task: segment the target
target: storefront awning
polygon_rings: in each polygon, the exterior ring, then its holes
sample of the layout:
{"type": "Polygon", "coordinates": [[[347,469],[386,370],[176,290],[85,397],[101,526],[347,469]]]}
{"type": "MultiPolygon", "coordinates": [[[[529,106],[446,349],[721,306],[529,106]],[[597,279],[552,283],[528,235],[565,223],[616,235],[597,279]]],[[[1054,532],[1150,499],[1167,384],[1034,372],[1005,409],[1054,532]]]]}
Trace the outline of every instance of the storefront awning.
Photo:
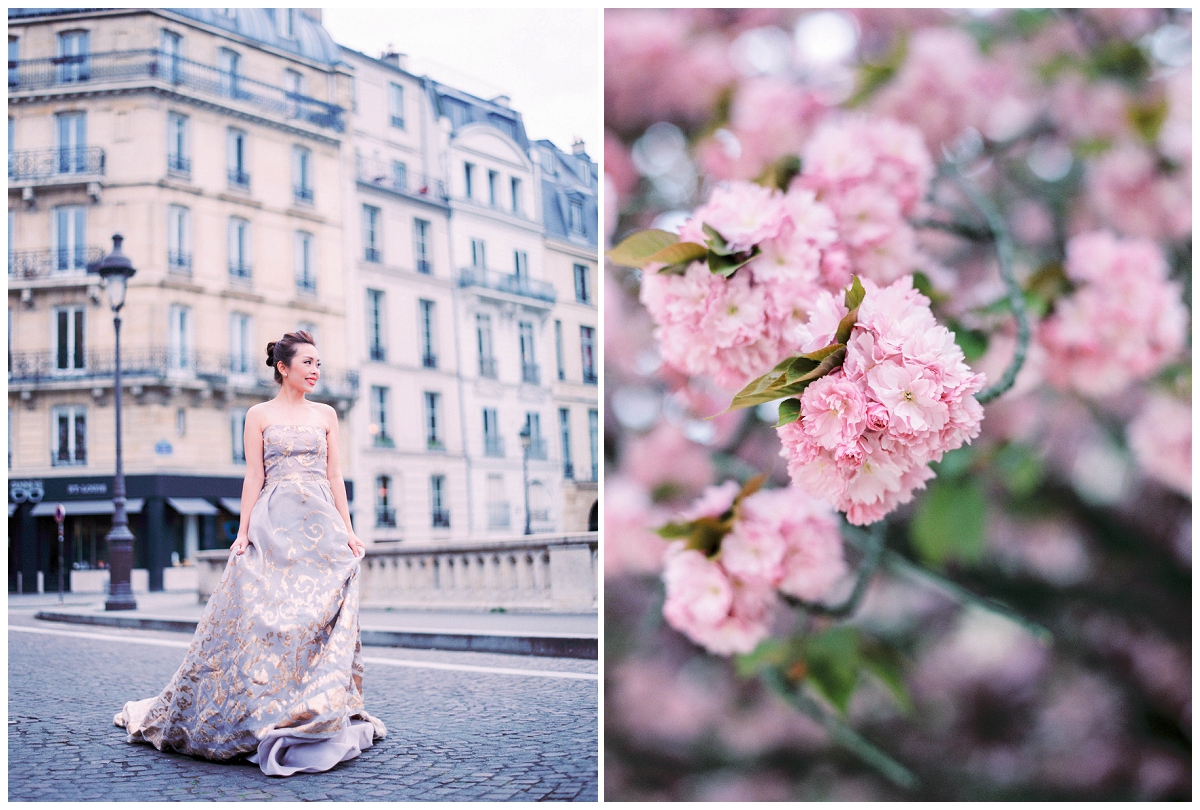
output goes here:
{"type": "Polygon", "coordinates": [[[241,512],[241,498],[218,498],[219,501],[222,507],[231,513],[239,516],[241,512]]]}
{"type": "Polygon", "coordinates": [[[167,498],[167,503],[178,513],[184,515],[214,515],[218,513],[217,508],[203,498],[167,498]]]}
{"type": "MultiPolygon", "coordinates": [[[[90,500],[88,501],[63,501],[67,516],[94,515],[114,514],[114,506],[112,500],[90,500]]],[[[34,517],[53,517],[58,502],[43,501],[34,506],[30,513],[34,517]]],[[[140,513],[143,507],[144,499],[138,498],[131,498],[126,501],[126,513],[140,513]]]]}

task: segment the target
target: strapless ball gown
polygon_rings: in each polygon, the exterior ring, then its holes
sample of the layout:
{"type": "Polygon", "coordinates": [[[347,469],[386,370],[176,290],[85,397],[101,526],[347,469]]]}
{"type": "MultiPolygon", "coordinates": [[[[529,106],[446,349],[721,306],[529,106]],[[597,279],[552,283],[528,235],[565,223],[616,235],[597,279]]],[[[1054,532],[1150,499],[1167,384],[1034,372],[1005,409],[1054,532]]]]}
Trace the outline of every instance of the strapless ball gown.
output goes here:
{"type": "Polygon", "coordinates": [[[216,761],[245,756],[270,776],[323,771],[357,755],[387,734],[384,724],[364,710],[359,617],[359,559],[351,552],[344,523],[335,506],[326,473],[327,448],[325,430],[318,426],[272,425],[263,432],[265,483],[249,519],[249,546],[242,555],[231,553],[221,580],[208,601],[182,665],[158,696],[126,703],[113,722],[127,730],[127,740],[216,761]]]}

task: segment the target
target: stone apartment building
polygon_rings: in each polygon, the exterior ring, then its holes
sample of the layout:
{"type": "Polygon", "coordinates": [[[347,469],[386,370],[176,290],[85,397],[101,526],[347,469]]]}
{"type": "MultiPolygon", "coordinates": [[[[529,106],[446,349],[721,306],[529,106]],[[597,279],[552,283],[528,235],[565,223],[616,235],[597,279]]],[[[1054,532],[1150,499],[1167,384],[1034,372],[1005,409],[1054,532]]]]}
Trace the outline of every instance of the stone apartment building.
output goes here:
{"type": "Polygon", "coordinates": [[[596,386],[596,166],[581,150],[567,156],[547,141],[529,142],[520,116],[503,98],[484,100],[408,72],[399,54],[376,59],[335,44],[311,9],[43,10],[9,11],[9,347],[9,589],[58,576],[53,503],[67,504],[67,568],[99,565],[111,519],[113,440],[111,311],[101,286],[85,266],[107,252],[117,231],[136,269],[123,312],[124,455],[137,569],[148,569],[150,589],[161,588],[165,569],[201,549],[227,547],[236,531],[244,463],[240,443],[246,408],[276,392],[262,354],[267,341],[297,327],[315,333],[324,373],[316,398],[334,405],[343,419],[342,458],[356,531],[371,548],[521,534],[525,523],[521,429],[529,424],[529,520],[532,531],[582,531],[595,526],[598,424],[596,386]]]}
{"type": "Polygon", "coordinates": [[[112,388],[114,330],[107,296],[85,266],[111,249],[110,235],[120,232],[137,273],[131,280],[123,315],[124,455],[137,569],[149,569],[149,587],[160,588],[163,568],[201,548],[227,546],[236,531],[244,466],[241,443],[245,410],[274,393],[264,355],[265,342],[299,326],[313,330],[321,347],[324,377],[318,396],[346,414],[358,396],[355,370],[346,362],[341,163],[351,77],[320,21],[294,9],[85,10],[9,9],[9,568],[11,589],[19,572],[28,591],[39,573],[58,576],[53,502],[63,501],[68,509],[66,567],[100,564],[111,517],[114,423],[112,388]]]}

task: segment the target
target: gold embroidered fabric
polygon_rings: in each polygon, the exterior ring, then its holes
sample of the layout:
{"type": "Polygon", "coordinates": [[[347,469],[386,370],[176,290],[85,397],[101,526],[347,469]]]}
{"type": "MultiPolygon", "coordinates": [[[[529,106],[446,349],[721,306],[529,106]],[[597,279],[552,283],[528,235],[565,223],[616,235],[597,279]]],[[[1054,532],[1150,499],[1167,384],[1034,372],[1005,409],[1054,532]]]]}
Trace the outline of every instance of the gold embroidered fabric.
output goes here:
{"type": "Polygon", "coordinates": [[[282,775],[299,770],[324,770],[387,735],[384,723],[366,713],[362,693],[363,670],[359,623],[359,559],[351,552],[343,520],[336,510],[326,474],[327,448],[324,427],[276,424],[263,431],[265,485],[250,515],[247,550],[242,555],[231,553],[221,580],[208,602],[182,665],[157,697],[127,702],[113,723],[126,728],[128,742],[146,741],[158,748],[223,761],[246,754],[267,772],[282,775]],[[279,741],[313,752],[325,745],[325,755],[308,758],[325,766],[279,768],[277,757],[285,752],[279,741]]]}

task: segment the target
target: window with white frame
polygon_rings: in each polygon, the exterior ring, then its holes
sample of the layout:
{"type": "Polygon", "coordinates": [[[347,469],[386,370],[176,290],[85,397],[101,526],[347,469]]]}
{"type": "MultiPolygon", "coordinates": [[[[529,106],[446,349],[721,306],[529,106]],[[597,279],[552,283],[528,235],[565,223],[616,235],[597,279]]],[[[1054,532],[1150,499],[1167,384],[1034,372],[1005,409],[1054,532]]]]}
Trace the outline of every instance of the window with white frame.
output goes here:
{"type": "Polygon", "coordinates": [[[597,379],[595,360],[595,331],[593,327],[581,326],[580,333],[582,368],[582,375],[584,383],[597,384],[597,379]]]}
{"type": "Polygon", "coordinates": [[[236,217],[232,217],[229,222],[228,244],[230,276],[240,280],[248,280],[251,276],[252,269],[250,245],[250,223],[246,220],[236,217]]]}
{"type": "Polygon", "coordinates": [[[298,291],[307,294],[315,294],[317,290],[317,282],[315,273],[314,238],[312,234],[304,231],[296,231],[294,245],[296,281],[298,291]]]}
{"type": "Polygon", "coordinates": [[[293,146],[293,175],[294,197],[297,201],[311,204],[313,200],[312,165],[312,154],[310,149],[299,146],[293,146]]]}
{"type": "Polygon", "coordinates": [[[244,443],[245,425],[247,409],[243,408],[234,408],[231,412],[231,428],[233,459],[234,463],[244,464],[246,460],[244,443]]]}
{"type": "Polygon", "coordinates": [[[90,81],[90,35],[88,31],[65,31],[58,34],[58,56],[57,65],[59,82],[64,83],[90,81]]]}
{"type": "Polygon", "coordinates": [[[533,326],[531,322],[518,322],[520,356],[522,367],[522,380],[527,383],[539,384],[539,376],[535,358],[533,326]]]}
{"type": "Polygon", "coordinates": [[[218,60],[220,87],[222,95],[236,98],[242,94],[239,86],[240,78],[240,55],[232,50],[221,48],[218,52],[218,60]]]}
{"type": "Polygon", "coordinates": [[[437,368],[438,361],[436,347],[435,306],[435,301],[420,299],[419,304],[419,336],[422,359],[422,366],[426,368],[437,368]]]}
{"type": "Polygon", "coordinates": [[[228,180],[230,185],[242,189],[248,189],[250,184],[250,176],[248,172],[247,149],[247,132],[230,127],[227,131],[227,154],[228,180]]]}
{"type": "Polygon", "coordinates": [[[569,219],[568,224],[570,232],[582,235],[585,234],[583,218],[583,204],[582,200],[569,200],[569,219]]]}
{"type": "Polygon", "coordinates": [[[393,187],[399,191],[406,191],[408,187],[407,170],[407,165],[404,161],[393,160],[392,165],[393,187]]]}
{"type": "Polygon", "coordinates": [[[529,453],[529,458],[534,459],[546,459],[546,447],[540,431],[540,414],[537,412],[526,412],[525,426],[528,430],[530,438],[529,453]]]}
{"type": "Polygon", "coordinates": [[[367,335],[369,354],[370,359],[376,361],[386,361],[384,314],[384,292],[379,290],[367,289],[367,335]]]}
{"type": "Polygon", "coordinates": [[[511,206],[512,212],[516,215],[522,214],[521,193],[521,182],[519,178],[514,177],[510,179],[511,206]]]}
{"type": "Polygon", "coordinates": [[[51,409],[52,427],[52,464],[56,466],[65,465],[84,465],[87,460],[87,411],[86,406],[77,405],[55,406],[51,409]]]}
{"type": "Polygon", "coordinates": [[[506,497],[503,475],[498,473],[492,473],[487,476],[487,495],[488,529],[506,529],[510,527],[511,516],[509,503],[506,497]]]}
{"type": "Polygon", "coordinates": [[[173,303],[169,308],[168,357],[168,365],[171,370],[177,371],[188,370],[194,367],[192,316],[190,307],[173,303]]]}
{"type": "MultiPolygon", "coordinates": [[[[20,84],[19,77],[19,38],[10,36],[8,40],[8,84],[10,91],[18,89],[20,84]]],[[[12,148],[10,144],[10,152],[12,148]]]]}
{"type": "Polygon", "coordinates": [[[465,196],[468,200],[473,198],[473,184],[474,164],[467,162],[464,166],[465,196]]]}
{"type": "Polygon", "coordinates": [[[492,323],[490,315],[485,313],[476,313],[477,344],[479,355],[479,372],[481,377],[496,378],[497,374],[496,365],[493,349],[493,338],[492,323]]]}
{"type": "Polygon", "coordinates": [[[54,267],[57,272],[86,272],[87,258],[86,241],[86,206],[80,205],[55,206],[52,210],[52,219],[54,227],[54,267]]]}
{"type": "Polygon", "coordinates": [[[363,209],[364,247],[364,259],[368,262],[378,263],[382,261],[381,248],[381,210],[377,207],[364,205],[363,209]]]}
{"type": "Polygon", "coordinates": [[[294,39],[296,36],[296,8],[275,8],[275,14],[277,28],[279,36],[289,39],[294,39]]]}
{"type": "Polygon", "coordinates": [[[230,371],[234,374],[249,374],[253,368],[252,329],[251,316],[241,313],[233,313],[230,317],[230,371]]]}
{"type": "Polygon", "coordinates": [[[483,240],[479,239],[471,239],[472,266],[478,268],[482,269],[486,267],[485,249],[485,244],[483,240]]]}
{"type": "Polygon", "coordinates": [[[284,85],[288,99],[291,103],[291,114],[298,117],[303,110],[304,103],[303,99],[307,97],[307,91],[305,77],[299,72],[289,68],[284,70],[284,85]]]}
{"type": "Polygon", "coordinates": [[[190,174],[190,157],[188,135],[189,116],[174,112],[168,112],[168,172],[173,174],[186,175],[190,174]]]}
{"type": "Polygon", "coordinates": [[[417,272],[428,275],[432,274],[432,267],[430,247],[430,236],[431,222],[421,219],[414,219],[414,252],[417,272]]]}
{"type": "Polygon", "coordinates": [[[514,273],[519,284],[528,281],[528,256],[526,251],[515,250],[514,253],[514,273]]]}
{"type": "Polygon", "coordinates": [[[504,457],[504,448],[503,441],[499,430],[498,413],[496,408],[484,408],[482,412],[483,418],[484,452],[485,456],[504,457]]]}
{"type": "Polygon", "coordinates": [[[424,392],[426,438],[427,442],[427,449],[434,450],[445,450],[441,429],[441,416],[440,411],[441,397],[439,393],[433,392],[424,392]]]}
{"type": "Polygon", "coordinates": [[[599,458],[598,453],[598,410],[594,409],[589,409],[589,434],[591,457],[591,481],[598,481],[599,458]]]}
{"type": "Polygon", "coordinates": [[[404,94],[402,86],[394,83],[389,83],[389,114],[391,126],[404,129],[405,125],[404,94]]]}
{"type": "Polygon", "coordinates": [[[562,459],[563,465],[563,473],[564,479],[571,479],[575,476],[571,457],[570,436],[570,412],[568,408],[559,408],[559,421],[562,459]]]}
{"type": "Polygon", "coordinates": [[[81,306],[66,306],[53,309],[55,336],[56,356],[55,369],[61,372],[79,371],[85,369],[85,307],[81,306]]]}
{"type": "Polygon", "coordinates": [[[576,298],[577,302],[587,304],[591,303],[591,297],[589,279],[589,266],[582,264],[574,264],[574,277],[576,298]]]}
{"type": "Polygon", "coordinates": [[[389,420],[388,422],[389,387],[371,386],[370,406],[371,422],[368,429],[373,437],[374,445],[391,447],[395,444],[388,432],[389,420]]]}
{"type": "Polygon", "coordinates": [[[165,80],[172,83],[178,83],[183,81],[183,37],[178,33],[163,28],[160,39],[160,68],[159,75],[165,80]]]}
{"type": "Polygon", "coordinates": [[[375,527],[380,528],[395,528],[397,524],[396,519],[396,511],[394,504],[397,499],[391,496],[391,477],[386,475],[378,475],[375,480],[375,527]]]}
{"type": "Polygon", "coordinates": [[[172,204],[167,206],[167,223],[168,269],[173,272],[182,273],[191,273],[190,234],[190,210],[186,207],[172,204]]]}
{"type": "Polygon", "coordinates": [[[450,514],[446,504],[446,488],[444,475],[432,475],[430,479],[431,487],[431,519],[433,528],[450,528],[450,514]]]}
{"type": "MultiPolygon", "coordinates": [[[[87,112],[72,111],[54,114],[57,154],[57,172],[61,174],[83,173],[89,171],[89,164],[87,146],[87,112]]],[[[93,171],[97,167],[91,167],[93,171]]]]}
{"type": "Polygon", "coordinates": [[[557,370],[557,376],[559,380],[565,380],[565,375],[562,321],[555,319],[555,339],[557,370]]]}
{"type": "Polygon", "coordinates": [[[498,189],[499,173],[493,170],[488,170],[488,185],[489,205],[495,208],[498,204],[498,189]]]}

